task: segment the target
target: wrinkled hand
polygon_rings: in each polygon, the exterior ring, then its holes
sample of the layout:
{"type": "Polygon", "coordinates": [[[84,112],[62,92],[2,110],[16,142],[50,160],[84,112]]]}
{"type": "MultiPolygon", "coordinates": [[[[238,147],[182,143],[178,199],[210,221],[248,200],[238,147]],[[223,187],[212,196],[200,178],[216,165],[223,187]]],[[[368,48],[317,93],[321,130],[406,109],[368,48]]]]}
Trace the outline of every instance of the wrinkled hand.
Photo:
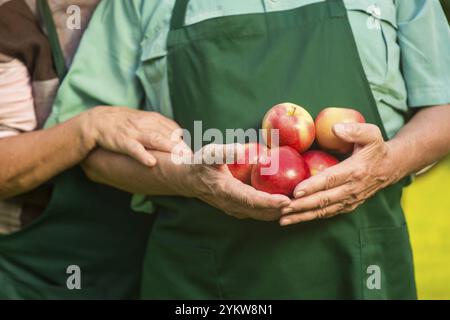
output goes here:
{"type": "Polygon", "coordinates": [[[280,220],[280,224],[284,226],[312,220],[332,217],[339,214],[351,212],[382,188],[386,187],[399,179],[396,173],[395,162],[393,158],[393,153],[388,144],[384,142],[381,132],[377,126],[370,124],[339,124],[334,127],[335,134],[345,141],[355,143],[354,154],[344,161],[304,181],[297,186],[294,193],[296,199],[287,207],[283,211],[283,216],[280,220]]]}
{"type": "Polygon", "coordinates": [[[189,169],[187,187],[190,191],[189,195],[197,198],[217,208],[234,217],[242,219],[249,218],[265,221],[269,221],[278,220],[281,216],[281,209],[291,203],[290,199],[283,195],[273,195],[259,191],[250,186],[243,183],[232,176],[226,164],[226,159],[233,159],[229,156],[237,156],[238,153],[244,151],[237,145],[208,145],[193,155],[201,158],[203,163],[188,165],[189,169]],[[211,158],[220,159],[222,164],[212,164],[211,158]]]}
{"type": "Polygon", "coordinates": [[[172,120],[165,117],[158,113],[136,110],[125,107],[95,107],[89,114],[88,129],[95,140],[96,145],[107,150],[127,155],[147,166],[152,166],[156,165],[156,158],[152,155],[151,150],[165,152],[170,152],[182,139],[182,133],[179,126],[172,120]]]}

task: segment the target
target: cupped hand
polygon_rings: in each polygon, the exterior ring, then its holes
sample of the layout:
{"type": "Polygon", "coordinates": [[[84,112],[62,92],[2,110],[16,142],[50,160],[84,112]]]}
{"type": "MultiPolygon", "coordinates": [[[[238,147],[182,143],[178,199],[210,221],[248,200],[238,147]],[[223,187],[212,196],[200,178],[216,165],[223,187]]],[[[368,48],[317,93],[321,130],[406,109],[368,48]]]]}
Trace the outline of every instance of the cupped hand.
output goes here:
{"type": "Polygon", "coordinates": [[[245,152],[237,145],[208,145],[196,153],[193,158],[200,159],[202,163],[192,164],[188,165],[189,169],[187,182],[190,195],[199,199],[223,211],[227,214],[240,219],[244,219],[248,218],[265,221],[271,221],[278,220],[281,216],[281,209],[290,204],[291,200],[287,197],[283,195],[274,195],[259,191],[252,187],[234,178],[228,169],[226,163],[231,163],[239,152],[245,152]],[[212,160],[220,160],[215,162],[212,160]]]}
{"type": "Polygon", "coordinates": [[[329,168],[321,173],[302,182],[297,186],[294,192],[295,199],[289,206],[283,209],[283,216],[280,220],[280,224],[284,226],[313,220],[333,217],[339,214],[352,212],[378,191],[399,180],[396,170],[394,153],[388,143],[384,142],[380,129],[372,124],[358,124],[339,124],[334,127],[334,133],[344,140],[355,144],[353,155],[337,165],[329,168]]]}
{"type": "Polygon", "coordinates": [[[95,107],[89,114],[88,129],[95,140],[96,145],[110,151],[128,155],[146,166],[154,166],[156,163],[156,158],[152,155],[151,151],[171,152],[173,148],[182,142],[182,131],[176,122],[156,112],[141,111],[125,107],[95,107]]]}

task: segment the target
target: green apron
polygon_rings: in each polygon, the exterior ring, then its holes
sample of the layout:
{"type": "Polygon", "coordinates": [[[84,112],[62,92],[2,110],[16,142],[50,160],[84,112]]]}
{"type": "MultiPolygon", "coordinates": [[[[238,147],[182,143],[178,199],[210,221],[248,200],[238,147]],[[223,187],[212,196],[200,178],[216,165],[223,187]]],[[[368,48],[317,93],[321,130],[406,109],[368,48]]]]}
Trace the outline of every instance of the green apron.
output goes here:
{"type": "MultiPolygon", "coordinates": [[[[236,219],[198,200],[178,197],[157,197],[153,199],[160,209],[150,237],[144,269],[142,297],[148,299],[349,299],[415,299],[416,294],[411,250],[408,233],[400,203],[404,181],[380,192],[351,214],[342,215],[331,219],[299,224],[288,228],[281,228],[278,223],[236,219]]],[[[217,128],[224,132],[228,128],[258,128],[265,112],[275,104],[288,101],[305,106],[314,117],[326,106],[346,106],[358,109],[368,121],[383,128],[379,114],[359,57],[343,1],[327,1],[279,12],[239,15],[211,19],[189,26],[183,26],[188,0],[177,0],[173,14],[172,25],[168,40],[168,71],[175,120],[193,133],[193,121],[202,120],[204,129],[217,128]]]]}
{"type": "Polygon", "coordinates": [[[139,297],[142,262],[149,231],[150,221],[148,216],[131,211],[130,206],[131,198],[128,194],[88,181],[81,169],[77,167],[54,179],[54,188],[51,200],[45,212],[32,224],[16,233],[0,237],[0,299],[134,299],[139,297]],[[69,266],[78,266],[81,271],[81,290],[68,290],[67,281],[73,273],[67,273],[69,266]]]}
{"type": "MultiPolygon", "coordinates": [[[[152,220],[150,216],[137,213],[130,209],[131,196],[123,192],[91,182],[86,178],[80,167],[75,167],[54,179],[52,196],[49,205],[39,218],[30,225],[13,234],[0,237],[0,299],[134,299],[139,297],[143,256],[152,220]],[[78,273],[81,289],[77,289],[77,279],[78,273]],[[70,267],[75,266],[79,268],[80,273],[70,267]]],[[[58,72],[61,77],[65,72],[60,63],[64,61],[61,53],[55,57],[60,66],[58,72]]],[[[54,48],[56,32],[49,32],[53,49],[54,48]]],[[[55,29],[52,21],[46,20],[47,28],[55,29]]],[[[48,10],[43,19],[51,17],[48,10]]]]}

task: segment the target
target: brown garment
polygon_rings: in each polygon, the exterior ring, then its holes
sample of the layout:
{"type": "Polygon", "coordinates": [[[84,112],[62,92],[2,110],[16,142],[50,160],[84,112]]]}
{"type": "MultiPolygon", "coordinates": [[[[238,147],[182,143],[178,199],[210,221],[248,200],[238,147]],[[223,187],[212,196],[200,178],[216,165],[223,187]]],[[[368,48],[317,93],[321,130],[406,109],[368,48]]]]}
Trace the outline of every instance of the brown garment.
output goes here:
{"type": "MultiPolygon", "coordinates": [[[[42,0],[0,0],[0,64],[15,59],[22,61],[29,71],[32,83],[34,105],[38,125],[36,129],[41,129],[50,113],[59,83],[55,69],[50,45],[42,27],[42,22],[37,15],[36,1],[42,0]]],[[[80,40],[82,34],[99,0],[48,0],[53,14],[61,45],[68,66],[72,59],[80,40]],[[78,5],[81,11],[81,30],[72,30],[66,27],[66,21],[68,17],[65,10],[72,5],[78,5]]],[[[47,185],[15,198],[0,202],[0,235],[14,232],[34,221],[45,209],[51,196],[51,187],[47,185]]]]}
{"type": "Polygon", "coordinates": [[[30,8],[24,0],[11,0],[0,6],[0,52],[8,56],[21,60],[28,68],[33,81],[41,81],[56,78],[56,74],[54,70],[50,46],[36,18],[30,8]]]}

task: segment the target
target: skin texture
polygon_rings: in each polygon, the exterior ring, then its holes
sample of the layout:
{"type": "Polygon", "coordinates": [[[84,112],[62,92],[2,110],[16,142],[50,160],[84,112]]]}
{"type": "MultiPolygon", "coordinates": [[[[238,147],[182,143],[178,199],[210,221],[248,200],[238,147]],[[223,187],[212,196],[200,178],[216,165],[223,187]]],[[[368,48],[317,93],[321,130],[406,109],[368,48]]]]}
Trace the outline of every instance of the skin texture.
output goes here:
{"type": "MultiPolygon", "coordinates": [[[[220,154],[220,158],[230,151],[225,150],[230,146],[210,145],[197,152],[203,154],[203,164],[175,164],[172,160],[170,154],[161,152],[153,152],[158,161],[158,165],[150,169],[142,165],[126,156],[103,150],[98,150],[92,153],[84,163],[84,169],[88,177],[95,182],[106,184],[128,192],[151,195],[172,195],[197,198],[223,211],[227,214],[240,219],[249,218],[266,221],[278,220],[281,215],[281,209],[291,203],[288,197],[280,195],[272,195],[259,191],[252,187],[243,183],[232,176],[226,165],[207,165],[205,155],[210,152],[203,153],[205,148],[214,150],[213,154],[220,154]]],[[[225,158],[222,163],[226,163],[225,158]]]]}
{"type": "Polygon", "coordinates": [[[319,145],[323,149],[342,154],[349,154],[353,149],[353,144],[340,139],[333,131],[333,126],[338,123],[365,123],[364,117],[356,110],[345,108],[326,108],[318,114],[315,121],[316,133],[316,138],[319,145]]]}
{"type": "Polygon", "coordinates": [[[334,132],[342,139],[350,143],[355,143],[355,149],[353,155],[344,161],[301,183],[297,186],[294,194],[296,198],[291,205],[283,209],[283,216],[280,222],[282,226],[324,218],[329,218],[342,213],[351,212],[380,190],[398,181],[404,177],[420,170],[440,159],[450,152],[450,105],[432,107],[420,110],[401,130],[394,139],[387,142],[383,141],[379,128],[371,124],[353,124],[335,125],[334,132]]]}
{"type": "Polygon", "coordinates": [[[78,116],[69,121],[49,129],[36,131],[0,140],[0,153],[5,156],[0,157],[0,199],[6,199],[34,189],[51,178],[82,161],[94,148],[99,147],[128,155],[148,166],[156,165],[156,158],[146,149],[170,152],[174,146],[178,144],[181,138],[171,133],[179,127],[174,122],[156,113],[133,110],[128,108],[97,107],[78,116]]]}
{"type": "Polygon", "coordinates": [[[333,156],[325,152],[318,150],[312,150],[307,152],[302,155],[310,170],[311,176],[315,176],[326,169],[335,165],[340,161],[333,156]]]}
{"type": "Polygon", "coordinates": [[[280,220],[280,225],[287,225],[335,215],[352,211],[377,191],[409,174],[416,172],[440,159],[450,152],[450,105],[427,108],[419,111],[394,139],[388,142],[383,142],[378,127],[370,124],[347,124],[348,130],[336,129],[340,137],[357,144],[355,154],[339,164],[299,184],[294,192],[296,198],[293,202],[284,197],[273,198],[269,194],[261,193],[233,178],[228,170],[222,170],[209,166],[202,166],[195,168],[184,168],[180,171],[172,162],[169,155],[158,152],[154,153],[158,161],[158,166],[150,170],[129,157],[102,150],[93,151],[84,163],[84,168],[88,176],[94,181],[105,184],[133,193],[152,195],[176,195],[196,197],[234,216],[264,220],[274,219],[280,210],[285,214],[280,220]]]}
{"type": "Polygon", "coordinates": [[[282,103],[269,110],[265,116],[262,123],[262,129],[265,129],[264,134],[264,139],[269,147],[274,147],[270,137],[272,137],[271,130],[274,129],[278,129],[279,138],[279,142],[277,146],[289,146],[301,153],[307,150],[314,143],[315,133],[314,121],[310,114],[303,108],[297,105],[290,103],[282,103]]]}

